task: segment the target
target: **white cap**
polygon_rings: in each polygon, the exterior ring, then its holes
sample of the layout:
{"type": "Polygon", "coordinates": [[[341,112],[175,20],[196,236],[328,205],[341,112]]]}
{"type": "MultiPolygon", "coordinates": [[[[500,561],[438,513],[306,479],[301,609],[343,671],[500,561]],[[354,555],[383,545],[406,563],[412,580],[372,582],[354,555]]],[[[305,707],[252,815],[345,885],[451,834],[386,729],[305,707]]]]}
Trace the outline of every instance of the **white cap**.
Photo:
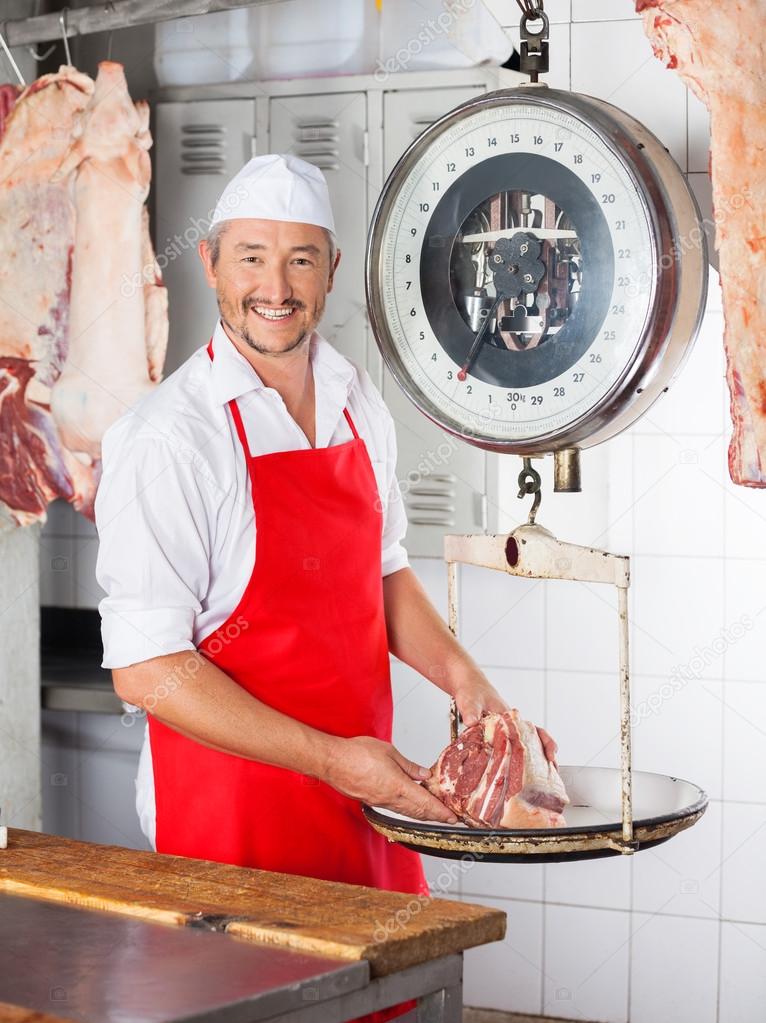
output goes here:
{"type": "Polygon", "coordinates": [[[318,225],[334,233],[334,222],[327,184],[322,173],[317,167],[292,155],[268,154],[251,159],[226,186],[216,206],[212,219],[212,226],[224,220],[251,218],[286,221],[318,225]]]}

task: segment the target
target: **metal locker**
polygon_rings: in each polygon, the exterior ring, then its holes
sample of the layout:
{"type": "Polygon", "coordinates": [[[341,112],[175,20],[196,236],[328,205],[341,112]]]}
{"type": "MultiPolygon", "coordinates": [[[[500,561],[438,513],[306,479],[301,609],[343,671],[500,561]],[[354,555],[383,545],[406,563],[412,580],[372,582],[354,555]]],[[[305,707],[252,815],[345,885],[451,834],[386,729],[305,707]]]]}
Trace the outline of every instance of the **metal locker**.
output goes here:
{"type": "Polygon", "coordinates": [[[487,91],[478,85],[453,88],[438,88],[389,91],[384,94],[384,177],[388,177],[396,162],[410,144],[427,126],[458,105],[487,91]]]}
{"type": "MultiPolygon", "coordinates": [[[[405,545],[411,556],[443,557],[443,537],[446,532],[467,533],[484,531],[487,527],[486,471],[492,456],[451,437],[424,417],[405,396],[388,372],[383,370],[383,395],[397,425],[398,456],[397,473],[405,503],[409,524],[405,545]]],[[[433,121],[459,104],[486,90],[478,86],[389,92],[384,95],[384,171],[386,178],[408,145],[433,121]]]]}
{"type": "Polygon", "coordinates": [[[201,345],[208,341],[218,317],[215,293],[207,286],[197,252],[197,242],[206,235],[216,203],[226,184],[253,154],[255,113],[254,101],[249,99],[223,99],[186,102],[162,102],[157,104],[156,125],[156,200],[155,241],[158,260],[169,292],[170,333],[165,375],[173,371],[201,345]]]}
{"type": "Polygon", "coordinates": [[[270,148],[272,152],[291,153],[319,167],[326,176],[333,208],[338,242],[342,255],[332,292],[328,295],[326,307],[319,330],[341,353],[364,369],[367,363],[367,316],[364,289],[364,260],[366,233],[367,146],[366,123],[366,97],[364,93],[329,93],[331,94],[272,97],[270,101],[270,148]]]}

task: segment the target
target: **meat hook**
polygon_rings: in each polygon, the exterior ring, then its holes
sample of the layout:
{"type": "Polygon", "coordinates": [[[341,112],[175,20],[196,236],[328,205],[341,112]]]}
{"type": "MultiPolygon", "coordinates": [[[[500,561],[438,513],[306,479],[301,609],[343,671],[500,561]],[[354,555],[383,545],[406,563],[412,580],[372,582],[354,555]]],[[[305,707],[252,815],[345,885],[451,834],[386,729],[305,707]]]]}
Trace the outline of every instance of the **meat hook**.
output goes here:
{"type": "Polygon", "coordinates": [[[59,23],[61,27],[66,60],[67,65],[72,66],[70,50],[68,40],[67,15],[68,15],[69,8],[65,6],[59,16],[59,23]]]}
{"type": "Polygon", "coordinates": [[[530,457],[523,458],[523,467],[518,478],[519,488],[518,497],[521,498],[528,494],[534,494],[534,499],[528,517],[528,524],[533,525],[535,522],[535,517],[541,502],[541,478],[539,473],[532,466],[530,457]]]}

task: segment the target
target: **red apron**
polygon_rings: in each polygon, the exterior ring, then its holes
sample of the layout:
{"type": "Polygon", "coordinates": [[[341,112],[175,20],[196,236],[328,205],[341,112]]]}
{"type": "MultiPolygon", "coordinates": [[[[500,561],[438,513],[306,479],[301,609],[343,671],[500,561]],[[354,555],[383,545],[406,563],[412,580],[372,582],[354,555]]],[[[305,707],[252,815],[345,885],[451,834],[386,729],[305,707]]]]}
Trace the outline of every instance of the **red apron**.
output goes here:
{"type": "MultiPolygon", "coordinates": [[[[321,731],[344,737],[367,735],[391,741],[392,699],[381,571],[381,513],[377,485],[364,441],[359,437],[347,410],[343,410],[354,439],[332,447],[296,450],[251,456],[236,400],[228,402],[247,461],[257,528],[255,565],[241,600],[225,622],[198,644],[201,653],[262,702],[321,731]]],[[[156,845],[159,852],[416,894],[429,894],[419,856],[375,832],[362,815],[360,804],[313,777],[206,748],[148,715],[156,801],[156,845]]],[[[404,1010],[403,1006],[374,1017],[381,1022],[404,1010]]]]}

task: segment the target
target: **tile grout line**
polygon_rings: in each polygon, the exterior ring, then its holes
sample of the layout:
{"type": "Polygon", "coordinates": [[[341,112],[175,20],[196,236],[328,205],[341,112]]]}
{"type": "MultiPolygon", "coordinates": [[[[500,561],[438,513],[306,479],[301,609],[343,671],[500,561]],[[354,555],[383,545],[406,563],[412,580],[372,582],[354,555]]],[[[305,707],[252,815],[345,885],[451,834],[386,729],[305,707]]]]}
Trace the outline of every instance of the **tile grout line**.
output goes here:
{"type": "MultiPolygon", "coordinates": [[[[634,950],[633,945],[635,892],[634,887],[635,878],[634,865],[634,858],[631,858],[629,875],[630,881],[628,926],[629,926],[627,975],[627,1023],[630,1021],[632,1009],[634,950]]],[[[631,440],[632,448],[631,475],[631,581],[632,585],[632,563],[636,545],[636,437],[634,433],[631,440]]],[[[633,609],[635,603],[633,596],[635,591],[628,591],[628,614],[631,627],[629,634],[629,661],[631,691],[632,693],[633,676],[632,663],[635,635],[633,609]]]]}
{"type": "MultiPolygon", "coordinates": [[[[725,869],[724,844],[726,809],[725,743],[726,739],[727,704],[727,672],[728,646],[722,655],[723,689],[723,704],[721,710],[721,754],[720,769],[721,773],[720,788],[722,799],[721,824],[719,840],[719,860],[722,865],[718,882],[719,903],[718,910],[718,933],[716,995],[716,1023],[720,1023],[721,1005],[722,970],[723,920],[724,905],[723,898],[723,881],[725,869]]],[[[727,561],[724,556],[721,568],[722,600],[724,622],[728,621],[728,601],[727,584],[728,580],[727,561]]],[[[727,505],[724,492],[722,499],[723,508],[722,517],[724,552],[726,548],[727,505]]]]}
{"type": "MultiPolygon", "coordinates": [[[[545,1001],[546,951],[547,900],[547,864],[543,864],[541,883],[541,965],[540,988],[540,1013],[544,1013],[545,1001]]],[[[543,587],[542,598],[543,620],[543,646],[542,650],[543,690],[543,713],[546,729],[548,726],[548,660],[547,656],[548,644],[548,587],[543,587]]]]}

